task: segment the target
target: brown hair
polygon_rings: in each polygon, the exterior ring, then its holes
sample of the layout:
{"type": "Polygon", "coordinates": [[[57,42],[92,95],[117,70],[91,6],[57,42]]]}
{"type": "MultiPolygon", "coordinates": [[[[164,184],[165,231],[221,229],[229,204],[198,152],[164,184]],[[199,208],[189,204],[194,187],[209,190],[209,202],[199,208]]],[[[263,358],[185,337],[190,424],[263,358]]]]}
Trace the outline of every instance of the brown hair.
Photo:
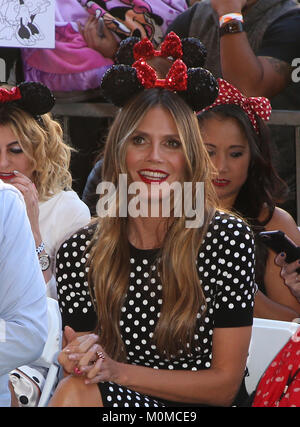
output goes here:
{"type": "MultiPolygon", "coordinates": [[[[132,134],[147,111],[156,106],[160,106],[167,109],[175,120],[186,159],[186,179],[195,186],[196,182],[204,182],[204,225],[199,228],[187,228],[185,215],[174,220],[168,229],[161,249],[158,265],[162,287],[163,302],[160,316],[153,337],[159,351],[165,354],[174,354],[186,342],[190,343],[193,337],[197,314],[200,308],[205,312],[206,304],[195,263],[204,234],[214,213],[217,202],[212,182],[212,164],[202,141],[196,116],[183,100],[174,93],[159,89],[150,89],[142,92],[121,110],[112,125],[106,143],[102,172],[102,180],[113,183],[118,192],[118,175],[127,172],[125,161],[128,137],[132,134]]],[[[97,228],[90,247],[88,278],[92,294],[96,297],[100,342],[111,356],[122,361],[125,357],[125,349],[120,334],[119,325],[122,305],[127,291],[129,272],[129,246],[127,234],[127,218],[107,217],[97,219],[97,228]]]]}

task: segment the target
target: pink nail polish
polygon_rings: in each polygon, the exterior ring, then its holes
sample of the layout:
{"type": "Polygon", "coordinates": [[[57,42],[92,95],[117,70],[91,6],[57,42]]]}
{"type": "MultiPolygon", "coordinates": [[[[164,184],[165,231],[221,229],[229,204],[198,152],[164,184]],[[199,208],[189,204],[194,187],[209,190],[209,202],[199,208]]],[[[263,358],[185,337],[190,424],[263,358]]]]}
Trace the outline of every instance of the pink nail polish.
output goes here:
{"type": "Polygon", "coordinates": [[[78,375],[82,375],[83,372],[77,367],[75,367],[74,370],[74,374],[80,376],[78,375]]]}

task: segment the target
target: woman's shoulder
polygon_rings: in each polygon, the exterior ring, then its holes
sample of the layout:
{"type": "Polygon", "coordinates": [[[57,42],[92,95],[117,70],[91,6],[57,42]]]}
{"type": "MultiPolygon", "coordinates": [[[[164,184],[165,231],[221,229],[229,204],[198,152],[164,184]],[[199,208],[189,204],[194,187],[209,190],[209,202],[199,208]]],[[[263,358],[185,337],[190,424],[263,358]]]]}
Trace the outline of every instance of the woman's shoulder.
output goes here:
{"type": "Polygon", "coordinates": [[[213,230],[216,234],[219,230],[219,232],[226,232],[230,233],[239,230],[244,233],[248,233],[252,234],[251,228],[246,222],[245,220],[233,213],[220,210],[216,210],[216,211],[210,223],[208,230],[211,233],[213,230]]]}
{"type": "Polygon", "coordinates": [[[63,204],[67,206],[75,206],[73,205],[80,206],[86,206],[84,202],[80,199],[77,193],[73,190],[63,190],[53,196],[53,200],[56,200],[56,202],[63,204]]]}
{"type": "Polygon", "coordinates": [[[42,205],[46,205],[61,204],[61,205],[73,203],[85,205],[83,201],[79,198],[78,194],[73,190],[66,189],[68,190],[62,190],[52,195],[49,199],[44,202],[41,202],[42,205]]]}
{"type": "Polygon", "coordinates": [[[93,237],[96,227],[96,222],[93,222],[83,227],[82,227],[75,232],[67,239],[62,243],[60,247],[58,252],[64,252],[68,250],[69,248],[73,248],[77,247],[80,251],[84,252],[90,243],[93,237]]]}
{"type": "Polygon", "coordinates": [[[216,211],[216,212],[210,223],[201,245],[201,251],[216,251],[220,253],[227,252],[232,252],[235,248],[240,247],[249,249],[249,254],[254,247],[254,240],[252,231],[248,224],[241,218],[231,213],[220,211],[216,211]]]}
{"type": "Polygon", "coordinates": [[[300,231],[296,223],[291,215],[286,211],[278,207],[276,207],[270,220],[266,225],[265,229],[269,231],[274,230],[281,230],[286,234],[293,240],[294,240],[297,245],[300,245],[300,231]]]}

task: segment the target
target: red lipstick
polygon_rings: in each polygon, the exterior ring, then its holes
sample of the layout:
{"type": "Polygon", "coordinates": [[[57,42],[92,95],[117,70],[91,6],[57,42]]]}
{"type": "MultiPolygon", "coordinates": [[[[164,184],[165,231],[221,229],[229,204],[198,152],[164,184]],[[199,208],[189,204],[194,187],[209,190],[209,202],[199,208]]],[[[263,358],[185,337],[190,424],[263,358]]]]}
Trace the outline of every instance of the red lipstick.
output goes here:
{"type": "Polygon", "coordinates": [[[214,179],[213,182],[214,185],[218,187],[223,187],[227,186],[230,182],[229,180],[223,179],[214,179]]]}
{"type": "Polygon", "coordinates": [[[11,173],[0,173],[0,179],[4,181],[7,180],[13,179],[15,176],[15,174],[11,173]]]}
{"type": "Polygon", "coordinates": [[[158,183],[158,184],[164,181],[168,178],[169,174],[161,170],[153,169],[143,169],[138,171],[138,173],[142,181],[148,184],[154,183],[158,183]]]}

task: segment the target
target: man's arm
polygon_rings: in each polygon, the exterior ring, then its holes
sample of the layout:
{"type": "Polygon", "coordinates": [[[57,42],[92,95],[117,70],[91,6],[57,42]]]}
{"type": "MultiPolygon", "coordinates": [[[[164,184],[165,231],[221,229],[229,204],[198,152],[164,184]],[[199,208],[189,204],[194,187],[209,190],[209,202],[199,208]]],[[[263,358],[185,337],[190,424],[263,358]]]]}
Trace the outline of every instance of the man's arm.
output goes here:
{"type": "MultiPolygon", "coordinates": [[[[261,96],[272,97],[279,93],[289,84],[291,76],[291,67],[287,62],[273,57],[263,56],[256,56],[249,43],[247,35],[244,31],[240,33],[230,34],[223,35],[220,40],[220,56],[222,71],[224,79],[228,81],[240,89],[246,96],[261,96]]],[[[221,2],[217,0],[211,0],[212,7],[215,10],[219,17],[228,13],[243,13],[247,7],[250,7],[256,1],[238,0],[224,0],[221,2]]]]}
{"type": "Polygon", "coordinates": [[[264,96],[270,98],[283,91],[290,82],[291,76],[291,66],[286,62],[272,57],[256,56],[250,46],[246,33],[227,34],[220,38],[220,55],[223,78],[228,81],[238,88],[247,96],[264,96]]]}
{"type": "Polygon", "coordinates": [[[29,221],[27,217],[25,205],[15,189],[4,190],[0,188],[0,284],[0,316],[2,328],[2,335],[0,345],[0,375],[7,373],[12,369],[35,360],[40,356],[47,338],[47,308],[45,292],[45,285],[35,250],[35,245],[29,221]]]}

